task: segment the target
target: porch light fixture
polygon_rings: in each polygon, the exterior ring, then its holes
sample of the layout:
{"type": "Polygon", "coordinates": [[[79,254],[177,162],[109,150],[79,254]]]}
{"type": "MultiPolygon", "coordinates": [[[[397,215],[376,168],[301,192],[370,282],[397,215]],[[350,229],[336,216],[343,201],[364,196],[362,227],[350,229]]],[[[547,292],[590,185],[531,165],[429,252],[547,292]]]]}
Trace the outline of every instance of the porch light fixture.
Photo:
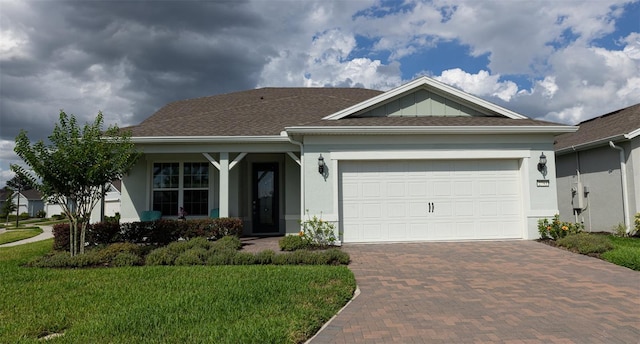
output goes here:
{"type": "Polygon", "coordinates": [[[547,167],[546,169],[547,159],[543,152],[539,158],[539,162],[537,166],[538,171],[543,175],[543,178],[545,178],[547,173],[547,167]]]}
{"type": "Polygon", "coordinates": [[[321,153],[318,159],[318,171],[322,176],[324,173],[324,167],[325,169],[324,159],[321,153]]]}

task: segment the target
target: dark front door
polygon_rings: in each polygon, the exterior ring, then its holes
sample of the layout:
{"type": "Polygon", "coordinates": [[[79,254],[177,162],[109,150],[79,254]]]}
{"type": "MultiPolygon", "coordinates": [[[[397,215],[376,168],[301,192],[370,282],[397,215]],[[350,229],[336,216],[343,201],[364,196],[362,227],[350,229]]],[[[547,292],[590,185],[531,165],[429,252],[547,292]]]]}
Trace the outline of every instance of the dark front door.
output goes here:
{"type": "Polygon", "coordinates": [[[255,163],[253,166],[253,195],[252,204],[253,226],[253,233],[278,233],[279,231],[278,186],[278,163],[255,163]]]}

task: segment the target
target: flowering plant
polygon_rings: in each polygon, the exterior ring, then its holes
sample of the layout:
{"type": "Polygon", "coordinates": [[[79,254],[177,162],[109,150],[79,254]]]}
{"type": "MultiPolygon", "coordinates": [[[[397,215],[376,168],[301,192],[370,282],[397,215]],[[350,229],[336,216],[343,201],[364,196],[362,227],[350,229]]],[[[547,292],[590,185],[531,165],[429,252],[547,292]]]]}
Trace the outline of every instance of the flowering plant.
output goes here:
{"type": "Polygon", "coordinates": [[[323,220],[322,218],[315,215],[310,217],[307,209],[307,220],[301,222],[302,229],[299,234],[310,246],[321,247],[333,246],[337,240],[334,229],[335,229],[335,225],[328,221],[323,220]]]}
{"type": "Polygon", "coordinates": [[[538,229],[541,239],[551,239],[556,240],[564,237],[570,234],[576,234],[581,232],[584,227],[582,223],[563,222],[559,220],[559,216],[560,215],[556,214],[551,222],[547,219],[540,219],[538,222],[538,229]]]}

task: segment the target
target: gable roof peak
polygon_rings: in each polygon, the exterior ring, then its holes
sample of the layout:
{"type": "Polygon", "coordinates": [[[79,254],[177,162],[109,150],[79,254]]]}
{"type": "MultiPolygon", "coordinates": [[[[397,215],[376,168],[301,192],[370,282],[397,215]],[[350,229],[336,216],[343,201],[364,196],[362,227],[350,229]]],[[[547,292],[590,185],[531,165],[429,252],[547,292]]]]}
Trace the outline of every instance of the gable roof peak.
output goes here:
{"type": "Polygon", "coordinates": [[[464,104],[468,104],[474,107],[485,109],[487,111],[498,116],[514,119],[527,119],[527,117],[472,95],[461,90],[424,75],[409,82],[387,91],[379,95],[332,114],[323,118],[325,120],[337,120],[354,115],[354,114],[363,112],[364,110],[373,108],[377,105],[387,102],[420,89],[434,90],[440,93],[446,94],[456,101],[464,104]]]}

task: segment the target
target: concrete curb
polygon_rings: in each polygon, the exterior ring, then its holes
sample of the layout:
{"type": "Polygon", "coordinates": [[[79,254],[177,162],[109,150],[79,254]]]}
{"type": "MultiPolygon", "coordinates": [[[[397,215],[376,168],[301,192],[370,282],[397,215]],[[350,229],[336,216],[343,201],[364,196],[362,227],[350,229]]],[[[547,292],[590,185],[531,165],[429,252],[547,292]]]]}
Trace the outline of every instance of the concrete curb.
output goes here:
{"type": "Polygon", "coordinates": [[[318,330],[316,334],[304,343],[308,344],[312,342],[325,328],[329,326],[332,321],[345,309],[361,294],[360,290],[358,286],[356,286],[356,290],[354,291],[354,295],[350,301],[344,306],[330,319],[318,330]]]}

